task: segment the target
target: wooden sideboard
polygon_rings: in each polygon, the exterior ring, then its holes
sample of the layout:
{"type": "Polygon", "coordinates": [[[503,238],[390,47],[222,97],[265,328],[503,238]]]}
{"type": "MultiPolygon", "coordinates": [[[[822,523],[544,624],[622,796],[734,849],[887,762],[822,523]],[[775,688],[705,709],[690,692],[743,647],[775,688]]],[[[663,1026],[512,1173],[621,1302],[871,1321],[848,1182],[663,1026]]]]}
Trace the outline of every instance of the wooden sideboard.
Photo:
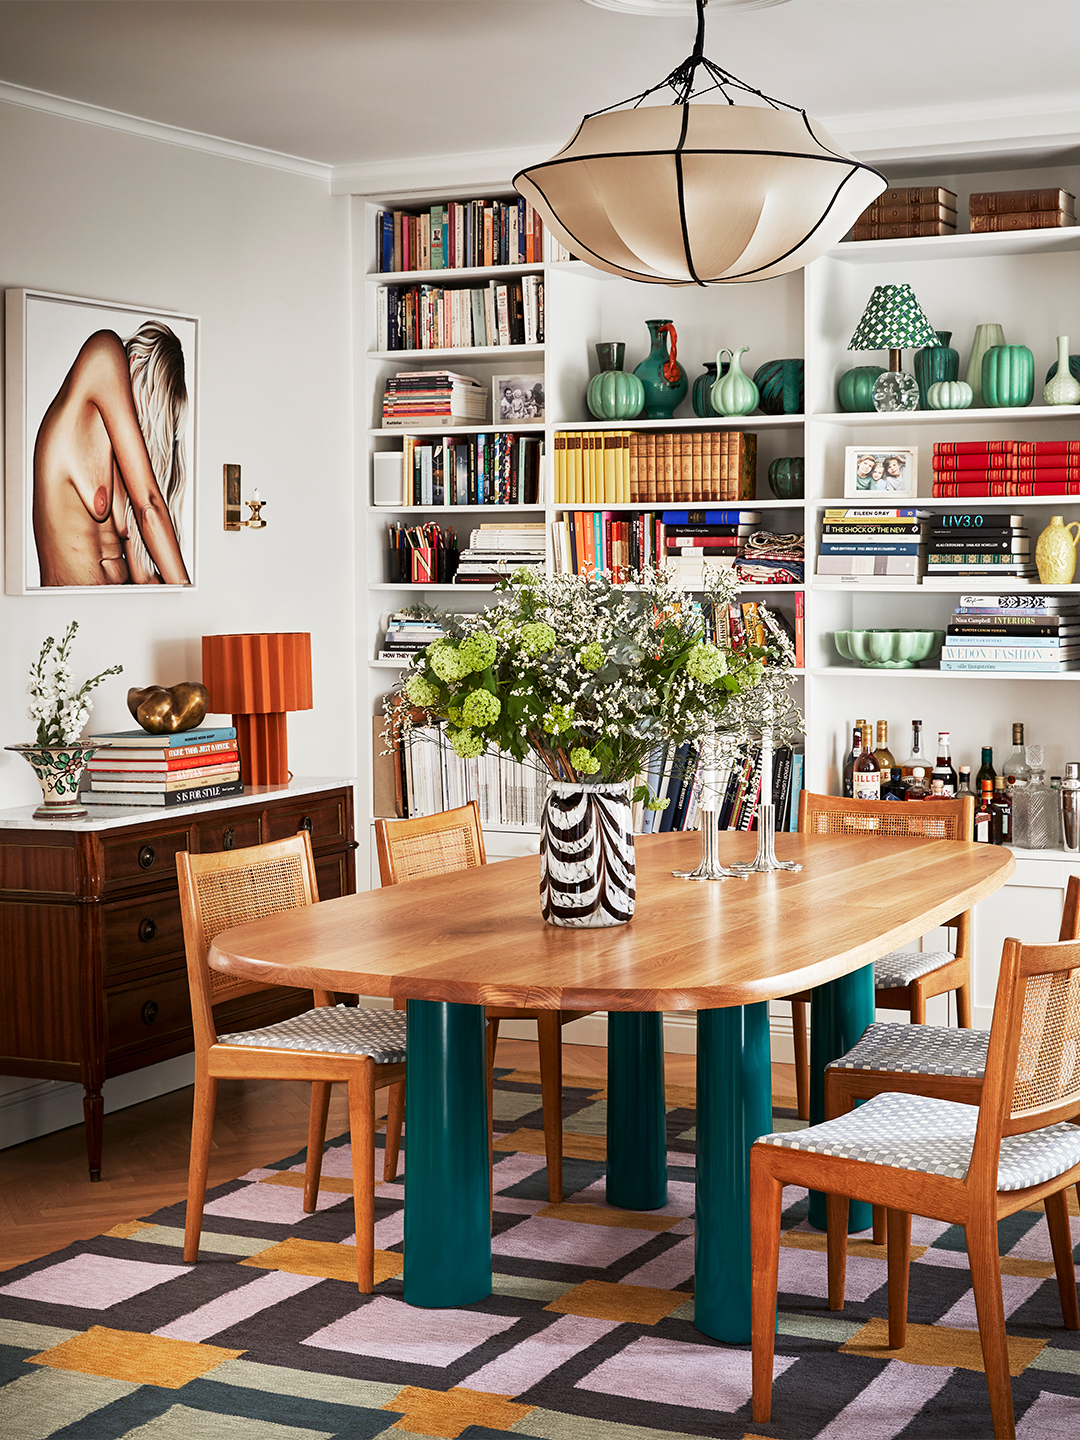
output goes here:
{"type": "MultiPolygon", "coordinates": [[[[193,1040],[175,864],[177,851],[214,852],[280,839],[306,828],[313,842],[320,899],[355,893],[352,785],[344,780],[324,780],[245,789],[244,795],[212,803],[141,812],[92,809],[85,820],[32,821],[30,808],[0,812],[0,1074],[82,1083],[90,1180],[101,1179],[104,1080],[193,1050],[193,1040]]],[[[311,991],[271,988],[222,1005],[216,1013],[222,1033],[274,1022],[310,1008],[311,991]]]]}

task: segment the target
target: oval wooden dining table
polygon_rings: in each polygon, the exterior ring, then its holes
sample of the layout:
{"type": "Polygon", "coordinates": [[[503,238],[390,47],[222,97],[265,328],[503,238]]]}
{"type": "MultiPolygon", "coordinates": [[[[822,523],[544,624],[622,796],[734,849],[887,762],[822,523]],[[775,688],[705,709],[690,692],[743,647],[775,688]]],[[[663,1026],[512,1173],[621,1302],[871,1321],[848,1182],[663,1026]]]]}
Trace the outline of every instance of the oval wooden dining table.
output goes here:
{"type": "MultiPolygon", "coordinates": [[[[749,1148],[757,1136],[772,1130],[768,1001],[814,987],[814,1060],[819,1069],[852,1045],[874,1017],[873,960],[943,923],[1001,886],[1015,867],[1010,850],[985,844],[910,838],[778,835],[777,855],[803,868],[708,883],[687,883],[671,871],[692,869],[701,850],[699,834],[637,837],[637,909],[631,922],[604,929],[562,929],[543,922],[538,901],[538,857],[530,856],[339,898],[225,931],[210,946],[209,964],[242,979],[407,1000],[407,1041],[404,1296],[413,1305],[440,1307],[473,1304],[491,1293],[491,1260],[484,1004],[608,1011],[608,1202],[629,1209],[656,1209],[667,1203],[662,1011],[697,1011],[697,1178],[695,1244],[695,1324],[714,1338],[741,1344],[750,1339],[749,1148]]],[[[722,863],[753,859],[756,835],[719,836],[722,863]]]]}

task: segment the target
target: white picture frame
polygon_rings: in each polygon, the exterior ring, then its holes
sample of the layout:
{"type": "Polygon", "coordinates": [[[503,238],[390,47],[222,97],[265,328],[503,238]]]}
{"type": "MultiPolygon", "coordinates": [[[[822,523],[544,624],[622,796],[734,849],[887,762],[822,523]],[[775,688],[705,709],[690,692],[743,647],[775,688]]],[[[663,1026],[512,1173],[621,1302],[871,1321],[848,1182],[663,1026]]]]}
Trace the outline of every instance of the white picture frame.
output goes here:
{"type": "Polygon", "coordinates": [[[545,392],[543,375],[538,373],[492,375],[492,424],[500,427],[543,422],[545,418],[545,392]]]}
{"type": "Polygon", "coordinates": [[[197,443],[199,318],[158,307],[106,301],[30,289],[5,291],[5,592],[18,595],[48,594],[60,590],[92,594],[121,585],[176,590],[196,587],[197,443]],[[86,469],[76,474],[70,461],[76,403],[97,413],[101,443],[86,447],[86,469]],[[165,499],[165,522],[144,532],[137,518],[155,493],[165,499]],[[72,544],[72,519],[81,520],[85,508],[84,543],[72,544]],[[113,479],[99,484],[102,470],[113,479]]]}
{"type": "Polygon", "coordinates": [[[844,494],[846,498],[890,497],[911,499],[917,497],[918,471],[918,447],[900,446],[885,444],[865,444],[845,447],[844,494]]]}

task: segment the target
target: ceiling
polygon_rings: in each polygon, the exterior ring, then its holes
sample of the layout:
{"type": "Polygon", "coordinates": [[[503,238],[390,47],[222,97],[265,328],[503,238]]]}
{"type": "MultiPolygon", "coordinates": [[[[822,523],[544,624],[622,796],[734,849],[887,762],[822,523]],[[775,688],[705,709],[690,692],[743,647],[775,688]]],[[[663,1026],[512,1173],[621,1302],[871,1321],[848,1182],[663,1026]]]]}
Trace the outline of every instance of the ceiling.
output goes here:
{"type": "MultiPolygon", "coordinates": [[[[692,49],[693,16],[649,17],[617,13],[575,0],[129,0],[0,0],[0,81],[336,167],[399,159],[562,145],[584,112],[608,106],[656,82],[692,49]]],[[[798,0],[761,9],[724,8],[715,0],[708,14],[706,54],[748,82],[837,126],[839,134],[886,133],[901,120],[954,116],[958,124],[1006,114],[1080,112],[1080,2],[1067,0],[798,0]]]]}

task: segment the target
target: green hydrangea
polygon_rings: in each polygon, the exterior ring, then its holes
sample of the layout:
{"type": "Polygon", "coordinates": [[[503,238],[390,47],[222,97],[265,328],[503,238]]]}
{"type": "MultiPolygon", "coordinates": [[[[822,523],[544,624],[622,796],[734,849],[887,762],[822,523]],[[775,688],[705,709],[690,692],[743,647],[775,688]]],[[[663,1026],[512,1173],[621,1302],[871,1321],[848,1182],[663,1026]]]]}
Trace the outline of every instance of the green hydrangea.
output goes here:
{"type": "Polygon", "coordinates": [[[484,752],[484,740],[475,731],[467,728],[460,729],[449,729],[447,733],[452,747],[457,755],[463,759],[477,758],[484,752]]]}
{"type": "Polygon", "coordinates": [[[591,775],[599,771],[600,763],[590,751],[583,747],[576,747],[571,750],[570,757],[570,763],[577,772],[582,775],[591,775]]]}
{"type": "Polygon", "coordinates": [[[594,672],[602,667],[605,659],[604,650],[599,641],[592,641],[584,647],[580,654],[579,658],[582,665],[587,671],[594,672]]]}
{"type": "Polygon", "coordinates": [[[417,674],[410,677],[407,681],[404,688],[407,697],[411,703],[421,708],[428,709],[432,708],[438,703],[439,695],[438,688],[423,675],[417,674]]]}
{"type": "Polygon", "coordinates": [[[466,726],[480,727],[492,724],[498,719],[501,712],[501,703],[497,697],[483,688],[471,692],[466,696],[461,708],[462,718],[466,726]]]}
{"type": "Polygon", "coordinates": [[[482,671],[494,662],[496,655],[496,642],[494,636],[485,632],[476,632],[465,639],[458,648],[458,654],[462,661],[468,664],[471,672],[482,671]]]}
{"type": "Polygon", "coordinates": [[[552,650],[556,642],[556,635],[551,626],[543,622],[529,622],[522,626],[520,634],[520,641],[522,649],[529,654],[540,656],[552,650]]]}
{"type": "Polygon", "coordinates": [[[468,675],[473,668],[467,660],[463,659],[458,649],[453,643],[444,640],[435,642],[428,647],[427,656],[431,668],[444,683],[452,684],[468,675]]]}
{"type": "Polygon", "coordinates": [[[447,707],[446,714],[448,720],[454,725],[460,726],[464,724],[461,706],[455,705],[451,705],[447,707]]]}
{"type": "Polygon", "coordinates": [[[723,655],[717,647],[707,644],[700,644],[691,651],[686,662],[686,673],[694,680],[704,684],[714,683],[726,672],[727,666],[723,655]]]}
{"type": "Polygon", "coordinates": [[[541,723],[545,733],[554,735],[563,733],[571,727],[573,716],[568,706],[554,705],[543,717],[541,723]]]}

